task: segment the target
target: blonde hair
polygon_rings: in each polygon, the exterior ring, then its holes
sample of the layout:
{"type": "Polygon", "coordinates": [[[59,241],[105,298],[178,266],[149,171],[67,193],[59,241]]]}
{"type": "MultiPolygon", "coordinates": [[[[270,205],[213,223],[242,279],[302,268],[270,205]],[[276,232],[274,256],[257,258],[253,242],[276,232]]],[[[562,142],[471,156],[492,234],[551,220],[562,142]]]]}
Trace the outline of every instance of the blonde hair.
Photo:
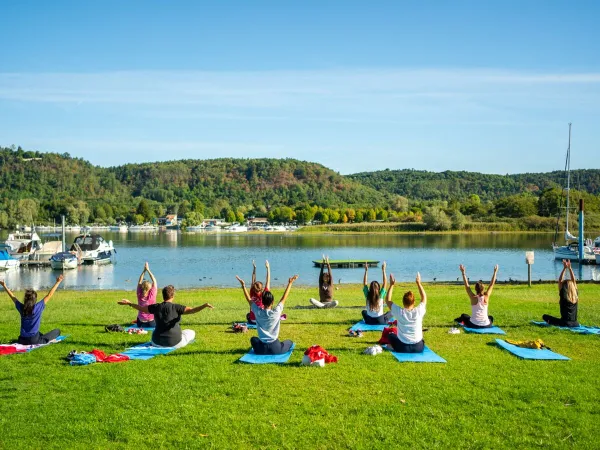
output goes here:
{"type": "Polygon", "coordinates": [[[141,284],[141,288],[144,295],[147,295],[150,290],[152,286],[152,284],[150,281],[146,280],[144,280],[141,284]]]}
{"type": "Polygon", "coordinates": [[[572,280],[568,280],[566,281],[567,291],[567,299],[570,303],[575,304],[578,302],[578,296],[577,289],[575,284],[572,280]]]}

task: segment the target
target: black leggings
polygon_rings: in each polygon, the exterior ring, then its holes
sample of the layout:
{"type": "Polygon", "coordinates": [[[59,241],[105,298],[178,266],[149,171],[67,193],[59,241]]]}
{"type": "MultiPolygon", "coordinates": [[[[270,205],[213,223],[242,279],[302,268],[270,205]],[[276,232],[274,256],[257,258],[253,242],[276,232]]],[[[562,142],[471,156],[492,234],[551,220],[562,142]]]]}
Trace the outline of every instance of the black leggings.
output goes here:
{"type": "Polygon", "coordinates": [[[364,320],[365,324],[372,325],[383,325],[388,324],[388,323],[393,316],[392,316],[391,312],[388,312],[380,316],[376,317],[372,317],[368,315],[366,310],[362,310],[363,322],[364,320]]]}
{"type": "Polygon", "coordinates": [[[561,318],[556,318],[556,317],[544,314],[542,317],[545,322],[549,324],[554,326],[567,327],[578,327],[579,325],[578,321],[572,322],[564,320],[561,318]]]}
{"type": "Polygon", "coordinates": [[[454,320],[454,321],[459,323],[463,323],[464,327],[476,329],[480,329],[489,328],[493,327],[493,323],[494,319],[493,316],[488,316],[490,323],[489,325],[483,326],[477,325],[471,322],[470,320],[470,316],[466,314],[462,314],[459,318],[455,319],[454,320]]]}
{"type": "Polygon", "coordinates": [[[262,355],[274,355],[286,353],[289,351],[293,343],[291,340],[286,340],[282,342],[276,340],[270,343],[266,343],[262,342],[259,338],[254,336],[250,340],[250,342],[255,354],[262,355]]]}
{"type": "Polygon", "coordinates": [[[53,329],[53,330],[45,334],[38,333],[36,336],[30,337],[24,337],[20,336],[18,339],[18,343],[22,345],[36,345],[45,344],[57,338],[60,334],[60,329],[53,329]]]}
{"type": "Polygon", "coordinates": [[[390,344],[395,352],[404,353],[422,353],[424,350],[424,340],[414,344],[407,344],[402,342],[396,334],[390,333],[388,336],[388,340],[390,344]]]}
{"type": "Polygon", "coordinates": [[[156,324],[154,320],[147,322],[140,321],[139,317],[136,324],[138,328],[156,328],[156,324]]]}

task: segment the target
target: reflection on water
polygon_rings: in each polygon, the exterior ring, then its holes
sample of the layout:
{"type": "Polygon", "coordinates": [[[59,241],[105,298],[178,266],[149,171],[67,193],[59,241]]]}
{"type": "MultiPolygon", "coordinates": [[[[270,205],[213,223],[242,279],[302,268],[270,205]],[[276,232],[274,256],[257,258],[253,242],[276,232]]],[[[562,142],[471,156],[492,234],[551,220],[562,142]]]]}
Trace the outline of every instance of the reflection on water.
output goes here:
{"type": "MultiPolygon", "coordinates": [[[[535,250],[534,279],[556,279],[563,266],[554,260],[550,245],[553,234],[499,234],[495,233],[466,235],[321,235],[268,234],[264,235],[198,234],[172,232],[148,234],[144,233],[108,233],[100,233],[107,239],[112,239],[117,250],[117,264],[105,266],[83,266],[76,270],[65,272],[64,287],[82,289],[129,289],[133,291],[145,260],[149,262],[161,285],[173,283],[176,287],[237,286],[235,274],[250,279],[252,259],[257,261],[260,278],[264,277],[264,260],[269,258],[272,268],[273,286],[281,286],[290,275],[297,273],[303,285],[316,285],[318,274],[311,261],[326,253],[333,259],[374,259],[388,262],[388,271],[393,273],[402,281],[414,280],[415,272],[419,270],[425,280],[456,281],[461,276],[457,266],[461,263],[466,265],[471,279],[490,279],[494,264],[500,264],[499,280],[526,280],[525,250],[535,250]]],[[[57,275],[53,270],[45,269],[23,269],[2,274],[12,288],[32,287],[37,288],[50,286],[57,275]]],[[[334,269],[335,280],[342,283],[358,283],[362,281],[362,271],[358,269],[334,269]]],[[[600,267],[584,265],[580,275],[585,279],[600,280],[600,267]]],[[[371,279],[380,278],[381,271],[373,268],[370,272],[371,279]]],[[[74,236],[69,236],[68,241],[72,242],[74,236]]]]}

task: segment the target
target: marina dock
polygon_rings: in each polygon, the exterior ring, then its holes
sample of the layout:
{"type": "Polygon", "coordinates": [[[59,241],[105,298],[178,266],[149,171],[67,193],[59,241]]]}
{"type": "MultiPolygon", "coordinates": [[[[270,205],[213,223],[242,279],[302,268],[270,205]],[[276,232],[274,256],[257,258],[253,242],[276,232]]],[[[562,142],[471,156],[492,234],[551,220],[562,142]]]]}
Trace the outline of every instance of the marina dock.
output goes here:
{"type": "MultiPolygon", "coordinates": [[[[329,263],[332,268],[362,268],[366,265],[369,267],[377,267],[380,261],[374,260],[330,260],[329,263]]],[[[322,260],[313,260],[314,267],[320,267],[324,264],[322,260]]]]}
{"type": "Polygon", "coordinates": [[[30,268],[31,267],[50,267],[51,265],[49,260],[21,260],[20,265],[22,267],[26,267],[30,268]]]}

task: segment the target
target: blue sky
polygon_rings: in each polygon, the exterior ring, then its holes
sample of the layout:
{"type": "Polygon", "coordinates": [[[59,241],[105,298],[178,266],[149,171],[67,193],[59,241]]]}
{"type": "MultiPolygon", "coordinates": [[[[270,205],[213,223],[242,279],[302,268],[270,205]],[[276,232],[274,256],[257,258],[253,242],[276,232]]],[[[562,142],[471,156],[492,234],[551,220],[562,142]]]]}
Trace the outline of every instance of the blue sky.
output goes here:
{"type": "Polygon", "coordinates": [[[3,31],[0,46],[0,145],[20,145],[27,149],[67,152],[100,165],[187,158],[242,157],[289,157],[319,162],[342,173],[382,169],[469,170],[493,173],[516,173],[561,169],[567,142],[567,122],[573,121],[573,168],[597,168],[600,143],[600,30],[595,21],[600,15],[600,3],[589,1],[470,1],[376,2],[330,1],[275,2],[257,1],[188,2],[140,1],[26,1],[0,3],[3,31]]]}

